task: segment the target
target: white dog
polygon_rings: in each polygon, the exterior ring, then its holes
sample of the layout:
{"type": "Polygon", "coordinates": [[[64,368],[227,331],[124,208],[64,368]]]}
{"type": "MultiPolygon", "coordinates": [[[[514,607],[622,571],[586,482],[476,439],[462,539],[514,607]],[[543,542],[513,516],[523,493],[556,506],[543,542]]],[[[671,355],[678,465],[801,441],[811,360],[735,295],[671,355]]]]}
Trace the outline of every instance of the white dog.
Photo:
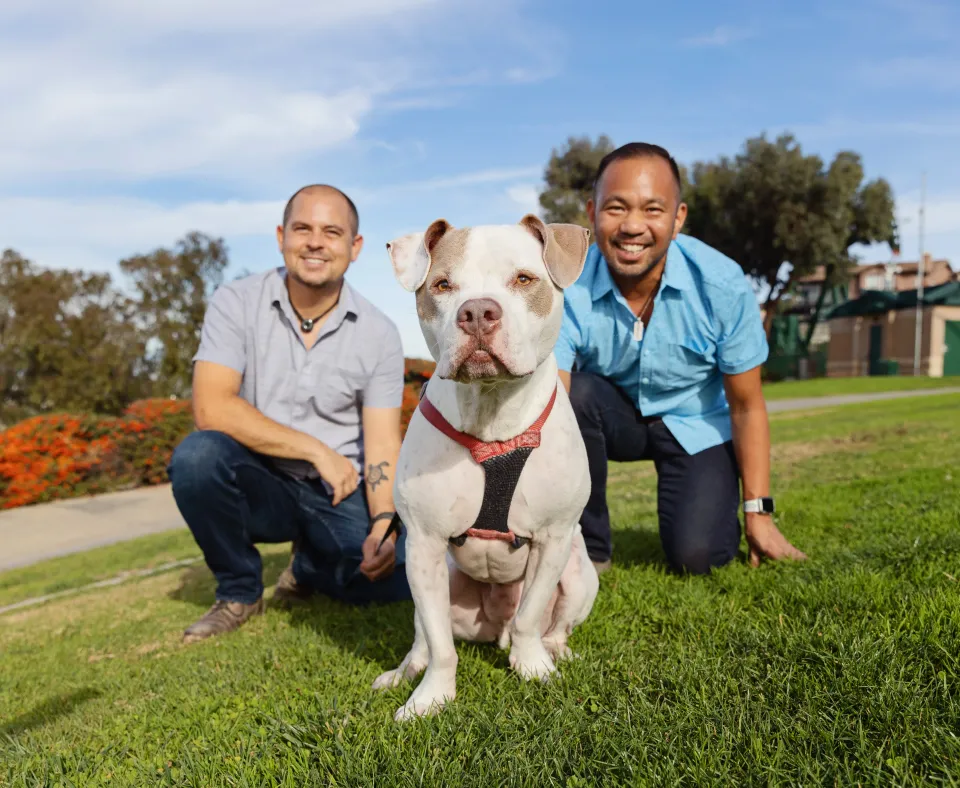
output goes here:
{"type": "Polygon", "coordinates": [[[529,214],[516,225],[454,229],[443,219],[433,222],[425,232],[404,236],[387,244],[396,277],[405,289],[414,293],[421,327],[437,367],[410,422],[400,455],[394,489],[397,512],[408,530],[406,570],[416,608],[414,644],[398,668],[379,676],[373,687],[385,688],[427,672],[395,719],[435,712],[455,697],[457,657],[453,639],[494,642],[510,650],[509,663],[525,678],[545,678],[556,670],[554,660],[570,655],[566,638],[591,610],[600,584],[580,533],[579,518],[591,492],[586,451],[552,352],[563,317],[563,289],[575,281],[583,268],[588,242],[587,231],[574,225],[548,225],[529,214]]]}

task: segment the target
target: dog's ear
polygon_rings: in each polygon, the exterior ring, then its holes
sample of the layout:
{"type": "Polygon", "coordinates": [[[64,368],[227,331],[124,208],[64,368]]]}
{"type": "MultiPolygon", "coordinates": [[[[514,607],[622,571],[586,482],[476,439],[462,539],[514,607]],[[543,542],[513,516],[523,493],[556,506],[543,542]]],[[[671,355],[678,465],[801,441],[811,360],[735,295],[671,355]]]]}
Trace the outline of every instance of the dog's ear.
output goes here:
{"type": "Polygon", "coordinates": [[[554,223],[548,225],[533,214],[526,214],[519,223],[523,226],[543,244],[543,261],[552,280],[559,288],[567,288],[577,280],[583,268],[589,244],[589,231],[577,225],[554,223]]]}
{"type": "Polygon", "coordinates": [[[386,245],[397,280],[406,291],[414,292],[420,288],[426,279],[431,263],[431,253],[436,244],[451,227],[445,219],[438,219],[431,224],[425,232],[409,234],[390,241],[386,245]]]}

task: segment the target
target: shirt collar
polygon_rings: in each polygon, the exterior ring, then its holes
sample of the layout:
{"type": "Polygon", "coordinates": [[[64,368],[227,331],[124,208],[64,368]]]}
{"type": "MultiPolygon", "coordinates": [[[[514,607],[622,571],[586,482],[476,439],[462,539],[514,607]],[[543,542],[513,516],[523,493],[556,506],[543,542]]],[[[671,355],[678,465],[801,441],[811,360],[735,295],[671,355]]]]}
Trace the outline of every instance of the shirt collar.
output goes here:
{"type": "MultiPolygon", "coordinates": [[[[663,286],[682,291],[688,289],[692,281],[688,262],[682,250],[676,241],[672,241],[669,247],[662,280],[663,286]]],[[[597,245],[592,244],[588,253],[587,263],[593,265],[594,273],[591,290],[591,297],[593,301],[598,301],[611,292],[615,291],[615,284],[610,273],[608,266],[597,245]]]]}
{"type": "MultiPolygon", "coordinates": [[[[293,312],[286,286],[286,279],[288,272],[284,266],[278,266],[269,278],[269,283],[271,302],[285,314],[292,324],[296,325],[298,323],[293,312]]],[[[348,315],[355,319],[359,316],[357,303],[352,289],[348,282],[344,279],[338,303],[324,326],[323,333],[338,327],[348,315]]]]}

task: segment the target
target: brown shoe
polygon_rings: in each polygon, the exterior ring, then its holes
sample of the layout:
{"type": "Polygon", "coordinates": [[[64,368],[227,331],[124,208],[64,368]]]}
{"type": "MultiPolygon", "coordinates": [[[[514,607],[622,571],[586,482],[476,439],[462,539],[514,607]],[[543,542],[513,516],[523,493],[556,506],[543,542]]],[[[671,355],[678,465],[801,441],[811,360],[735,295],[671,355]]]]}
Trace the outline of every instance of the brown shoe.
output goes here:
{"type": "Polygon", "coordinates": [[[592,561],[598,575],[603,573],[610,569],[612,565],[612,560],[608,558],[608,560],[600,562],[596,561],[592,561]]]}
{"type": "Polygon", "coordinates": [[[262,597],[252,604],[219,600],[209,609],[205,615],[185,630],[183,637],[183,643],[193,643],[217,635],[235,630],[253,616],[262,614],[265,608],[264,601],[262,597]]]}
{"type": "Polygon", "coordinates": [[[312,595],[311,589],[297,583],[292,570],[294,557],[292,554],[290,561],[279,577],[277,581],[274,593],[271,599],[271,605],[283,609],[287,609],[295,605],[301,605],[306,603],[312,595]]]}

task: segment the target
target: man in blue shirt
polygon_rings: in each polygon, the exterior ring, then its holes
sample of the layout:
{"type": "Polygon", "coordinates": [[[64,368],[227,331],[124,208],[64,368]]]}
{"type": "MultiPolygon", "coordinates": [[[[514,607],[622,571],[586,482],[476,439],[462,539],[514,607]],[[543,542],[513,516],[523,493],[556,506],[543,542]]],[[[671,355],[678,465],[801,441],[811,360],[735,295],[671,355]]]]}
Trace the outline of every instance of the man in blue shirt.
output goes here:
{"type": "Polygon", "coordinates": [[[802,559],[807,557],[787,541],[772,520],[773,501],[769,489],[769,429],[759,370],[769,352],[757,300],[740,266],[716,250],[680,232],[686,217],[677,163],[663,147],[632,142],[606,155],[598,169],[594,193],[586,208],[596,236],[579,280],[565,292],[565,313],[555,355],[587,447],[593,491],[580,521],[588,551],[599,572],[609,568],[612,552],[606,485],[608,461],[653,460],[657,472],[659,533],[668,562],[675,570],[701,574],[732,561],[740,548],[740,480],[750,564],[759,565],[761,557],[802,559]]]}

